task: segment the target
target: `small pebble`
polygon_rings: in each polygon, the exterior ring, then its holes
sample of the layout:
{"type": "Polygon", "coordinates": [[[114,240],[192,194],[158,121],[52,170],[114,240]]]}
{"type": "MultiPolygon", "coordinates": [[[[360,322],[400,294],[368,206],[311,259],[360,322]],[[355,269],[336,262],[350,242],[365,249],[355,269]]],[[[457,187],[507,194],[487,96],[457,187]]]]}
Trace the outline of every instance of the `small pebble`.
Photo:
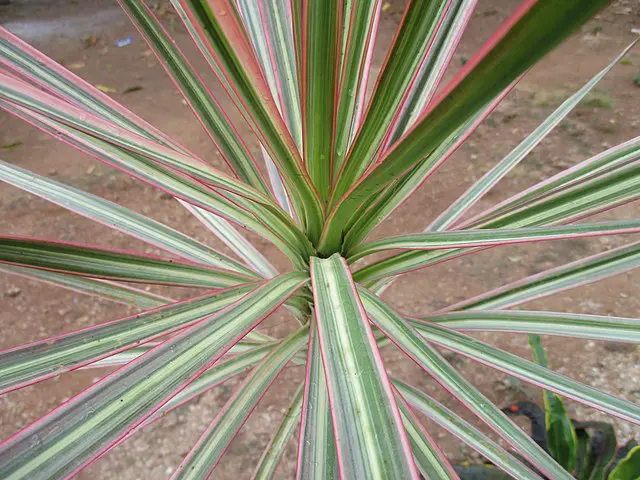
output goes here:
{"type": "Polygon", "coordinates": [[[11,298],[15,298],[19,296],[22,292],[20,288],[16,287],[12,287],[6,292],[7,296],[11,298]]]}

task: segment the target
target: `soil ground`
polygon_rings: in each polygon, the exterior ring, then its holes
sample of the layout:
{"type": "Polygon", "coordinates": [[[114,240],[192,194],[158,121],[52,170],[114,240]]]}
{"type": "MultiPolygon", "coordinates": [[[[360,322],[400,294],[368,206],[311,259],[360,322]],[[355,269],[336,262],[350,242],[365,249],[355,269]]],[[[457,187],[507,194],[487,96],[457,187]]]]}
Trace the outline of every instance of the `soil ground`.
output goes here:
{"type": "MultiPolygon", "coordinates": [[[[113,0],[14,0],[10,6],[0,6],[0,23],[92,83],[112,89],[112,96],[222,169],[224,165],[166,75],[113,0]],[[119,49],[113,42],[132,36],[132,43],[119,49]]],[[[634,0],[615,2],[539,64],[521,82],[475,134],[375,235],[418,231],[521,140],[567,96],[613,59],[635,36],[632,30],[640,27],[640,8],[634,0]]],[[[481,209],[615,144],[638,135],[640,123],[640,89],[632,80],[640,71],[640,48],[636,49],[601,82],[596,91],[519,166],[477,206],[481,209]]],[[[404,276],[384,296],[406,314],[424,314],[515,279],[632,241],[632,236],[558,242],[493,249],[404,276]]],[[[131,179],[58,142],[5,113],[0,113],[1,159],[102,196],[171,225],[224,250],[180,205],[151,188],[131,179]]],[[[0,347],[5,348],[134,313],[132,309],[0,272],[0,347]]],[[[239,382],[232,381],[183,406],[93,464],[80,478],[156,479],[172,472],[239,382]]],[[[630,345],[545,337],[553,369],[633,402],[640,402],[640,349],[630,345]]],[[[56,238],[138,250],[155,251],[142,244],[7,185],[0,183],[0,231],[6,234],[56,238]]],[[[218,470],[218,478],[245,478],[251,473],[273,431],[278,425],[303,373],[299,367],[288,368],[277,380],[227,452],[218,470]]],[[[532,302],[521,308],[638,317],[640,313],[639,269],[613,278],[532,302]]],[[[104,370],[86,370],[73,373],[0,397],[0,437],[5,438],[104,375],[104,370]]],[[[540,391],[476,363],[451,354],[448,359],[494,402],[502,406],[519,399],[539,399],[540,391]]],[[[520,2],[516,0],[481,0],[452,66],[451,75],[520,2]]],[[[421,387],[455,411],[469,418],[464,409],[392,346],[385,350],[386,367],[393,373],[421,387]]],[[[402,1],[394,0],[384,13],[373,71],[378,71],[402,11],[402,1]]],[[[528,359],[530,353],[525,335],[489,334],[477,337],[528,359]]],[[[459,460],[474,458],[470,449],[433,425],[427,424],[450,457],[459,460]]],[[[276,478],[291,478],[295,468],[295,443],[290,443],[276,478]]],[[[167,10],[162,15],[180,44],[193,54],[185,31],[167,10]]],[[[265,332],[281,335],[293,324],[291,319],[281,312],[266,324],[265,332]]],[[[568,410],[577,419],[607,418],[593,410],[568,401],[568,410]]],[[[640,202],[606,213],[607,218],[640,217],[640,202]]],[[[640,431],[630,423],[617,422],[619,441],[640,437],[640,431]]],[[[249,236],[280,268],[287,266],[268,243],[249,236]]],[[[183,299],[193,291],[164,289],[165,293],[183,299]]],[[[255,149],[256,143],[245,126],[240,132],[255,149]]]]}

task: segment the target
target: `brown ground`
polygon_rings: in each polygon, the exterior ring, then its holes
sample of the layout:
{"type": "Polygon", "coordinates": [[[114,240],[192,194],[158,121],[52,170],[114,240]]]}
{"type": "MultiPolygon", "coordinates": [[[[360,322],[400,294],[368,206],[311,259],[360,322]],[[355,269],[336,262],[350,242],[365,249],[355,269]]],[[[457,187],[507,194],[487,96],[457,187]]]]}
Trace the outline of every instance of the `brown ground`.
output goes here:
{"type": "MultiPolygon", "coordinates": [[[[88,81],[115,89],[114,97],[219,166],[220,161],[165,74],[112,0],[14,0],[14,5],[0,7],[0,23],[74,69],[88,81]],[[113,41],[131,35],[133,44],[117,49],[113,41]],[[120,93],[133,87],[143,88],[132,93],[120,93]]],[[[599,70],[633,39],[632,28],[640,28],[640,9],[634,0],[617,1],[539,65],[522,82],[463,148],[379,231],[385,234],[419,231],[471,183],[537,125],[566,96],[599,70]]],[[[638,110],[640,90],[631,80],[640,71],[640,52],[638,48],[601,83],[588,103],[580,107],[481,203],[482,208],[612,145],[637,135],[640,118],[638,110]]],[[[385,297],[406,314],[422,314],[520,277],[628,242],[630,238],[617,237],[500,248],[446,263],[400,279],[385,297]]],[[[182,209],[153,189],[93,161],[4,113],[0,113],[0,142],[2,159],[102,196],[174,226],[225,250],[182,209]]],[[[126,307],[0,273],[0,346],[7,347],[130,314],[126,307]]],[[[179,409],[94,464],[81,478],[156,479],[172,471],[233,390],[234,381],[179,409]]],[[[586,383],[636,402],[640,400],[640,351],[633,346],[552,338],[546,339],[552,367],[586,383]]],[[[6,185],[0,185],[1,232],[150,250],[145,245],[6,185]]],[[[243,478],[249,475],[282,415],[302,373],[299,368],[290,368],[279,378],[224,457],[218,471],[219,478],[243,478]]],[[[640,312],[637,271],[531,303],[526,308],[637,317],[640,312]]],[[[74,373],[0,397],[0,437],[6,437],[96,380],[104,372],[93,370],[74,373]]],[[[451,360],[491,399],[502,406],[515,399],[538,398],[539,391],[470,361],[452,355],[451,360]]],[[[456,69],[517,4],[518,0],[481,0],[476,14],[453,63],[456,69]]],[[[461,414],[464,410],[432,383],[426,375],[390,347],[385,353],[389,370],[423,388],[461,414]]],[[[529,356],[526,335],[480,335],[482,339],[525,357],[529,356]]],[[[388,44],[400,16],[402,1],[395,0],[385,13],[381,28],[381,48],[388,44]]],[[[469,449],[437,428],[433,429],[449,455],[458,459],[470,456],[469,449]]],[[[295,445],[290,444],[277,478],[290,478],[295,468],[295,445]]],[[[570,413],[579,418],[601,418],[596,411],[568,402],[570,413]]],[[[638,427],[619,421],[619,439],[640,438],[638,427]]],[[[282,333],[291,320],[283,314],[270,321],[267,332],[282,333]]],[[[639,216],[640,204],[633,204],[607,215],[618,218],[639,216]]],[[[170,14],[166,19],[181,44],[188,37],[170,14]]],[[[256,238],[258,246],[278,263],[272,247],[256,238]]],[[[189,292],[176,290],[168,293],[184,298],[189,292]]],[[[379,68],[383,55],[377,54],[375,66],[379,68]]]]}

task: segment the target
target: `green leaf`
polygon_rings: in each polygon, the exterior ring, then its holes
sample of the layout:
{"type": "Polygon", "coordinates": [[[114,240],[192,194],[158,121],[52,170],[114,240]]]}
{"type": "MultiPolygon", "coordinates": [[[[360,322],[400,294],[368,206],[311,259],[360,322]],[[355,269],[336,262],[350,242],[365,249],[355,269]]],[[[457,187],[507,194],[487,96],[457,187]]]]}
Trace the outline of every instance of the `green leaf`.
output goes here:
{"type": "Polygon", "coordinates": [[[327,259],[311,258],[311,275],[320,344],[325,371],[334,427],[340,472],[343,478],[417,478],[409,444],[404,432],[395,400],[370,327],[345,262],[338,254],[327,259]]]}
{"type": "Polygon", "coordinates": [[[50,201],[67,209],[116,229],[182,257],[196,262],[241,272],[247,275],[256,276],[253,272],[235,261],[183,234],[152,219],[99,197],[38,175],[13,165],[0,161],[0,179],[10,184],[50,201]]]}
{"type": "Polygon", "coordinates": [[[0,96],[5,100],[23,108],[40,114],[64,124],[75,130],[81,131],[124,149],[149,158],[154,161],[170,168],[174,168],[222,190],[230,192],[262,204],[268,204],[271,200],[246,184],[214,168],[208,164],[190,155],[172,149],[157,142],[131,132],[93,114],[89,114],[83,109],[67,103],[21,80],[0,72],[0,96]]]}
{"type": "Polygon", "coordinates": [[[636,423],[640,423],[640,406],[593,388],[567,377],[470,337],[435,324],[425,322],[420,326],[416,328],[429,342],[461,354],[491,367],[522,379],[554,392],[581,402],[618,417],[636,423]]]}
{"type": "Polygon", "coordinates": [[[531,470],[509,452],[460,417],[419,390],[394,378],[393,385],[409,404],[467,444],[499,468],[516,478],[540,479],[542,478],[531,470]]]}
{"type": "Polygon", "coordinates": [[[171,398],[215,363],[228,349],[309,279],[305,274],[287,274],[276,278],[261,286],[206,321],[200,322],[182,332],[98,382],[4,442],[0,448],[0,476],[5,479],[32,478],[37,479],[70,477],[108,449],[130,430],[140,424],[171,398]]]}
{"type": "Polygon", "coordinates": [[[579,480],[588,479],[591,466],[589,457],[590,451],[590,439],[587,430],[583,429],[575,429],[577,442],[576,445],[576,460],[575,477],[579,480]]]}
{"type": "Polygon", "coordinates": [[[228,353],[238,353],[228,358],[224,358],[201,375],[163,405],[126,437],[121,440],[124,441],[139,430],[164,417],[170,412],[235,376],[241,374],[254,367],[268,355],[274,348],[274,342],[257,346],[244,345],[240,342],[230,349],[228,353]]]}
{"type": "MultiPolygon", "coordinates": [[[[114,101],[109,97],[71,72],[28,45],[5,29],[0,28],[0,52],[7,64],[46,89],[107,119],[122,127],[181,152],[188,153],[186,149],[169,138],[140,118],[114,101]]],[[[192,210],[200,211],[204,216],[208,214],[196,206],[192,210]]],[[[178,200],[185,206],[190,205],[182,200],[178,200]]],[[[226,223],[222,219],[218,219],[218,224],[226,223]]],[[[245,239],[240,243],[247,244],[245,239]]]]}
{"type": "Polygon", "coordinates": [[[271,384],[287,363],[307,342],[309,327],[305,326],[294,332],[275,346],[270,354],[255,368],[251,372],[239,386],[214,419],[176,470],[173,478],[198,480],[211,476],[213,470],[237,433],[271,384]]]}
{"type": "Polygon", "coordinates": [[[402,396],[398,394],[397,398],[403,424],[409,439],[416,464],[422,475],[425,478],[437,480],[457,480],[458,476],[449,462],[440,449],[436,441],[429,435],[402,396]]]}
{"type": "Polygon", "coordinates": [[[436,219],[428,228],[432,231],[440,231],[448,229],[453,224],[470,208],[492,188],[510,171],[516,166],[550,133],[595,86],[636,44],[637,40],[630,45],[608,65],[596,75],[580,89],[565,101],[529,135],[494,167],[476,182],[436,219]]]}
{"type": "Polygon", "coordinates": [[[120,4],[153,50],[156,56],[185,98],[219,151],[222,157],[238,175],[240,179],[263,193],[269,192],[250,152],[220,105],[215,100],[213,95],[192,67],[166,31],[144,3],[136,0],[119,0],[120,4]]]}
{"type": "Polygon", "coordinates": [[[347,250],[359,244],[373,229],[393,212],[420,187],[431,172],[453,154],[467,139],[493,110],[510,90],[508,88],[484,107],[472,118],[462,125],[426,157],[422,162],[407,173],[399,178],[391,185],[385,188],[384,192],[374,200],[371,206],[368,202],[363,204],[354,218],[354,225],[349,227],[349,231],[345,238],[344,246],[347,250]]]}
{"type": "Polygon", "coordinates": [[[342,1],[342,25],[341,52],[339,64],[339,85],[336,111],[335,144],[333,150],[332,172],[334,183],[338,177],[345,157],[360,125],[366,104],[365,98],[372,53],[375,42],[382,4],[382,0],[360,1],[342,1]]]}
{"type": "Polygon", "coordinates": [[[507,213],[533,205],[537,202],[566,190],[591,181],[611,175],[623,168],[627,167],[640,158],[640,136],[611,148],[579,163],[573,167],[565,170],[503,201],[463,223],[464,227],[480,225],[494,220],[507,213]]]}
{"type": "Polygon", "coordinates": [[[252,478],[256,480],[264,480],[271,479],[290,439],[293,437],[294,431],[300,421],[304,388],[303,383],[295,393],[290,405],[282,420],[279,428],[266,447],[255,471],[252,478]]]}
{"type": "MultiPolygon", "coordinates": [[[[471,60],[444,91],[434,105],[401,141],[397,142],[393,148],[368,171],[365,177],[352,187],[355,175],[344,176],[345,185],[337,189],[332,203],[333,209],[326,223],[318,250],[325,254],[338,250],[342,239],[358,206],[374,199],[380,190],[417,165],[463,124],[471,118],[518,77],[606,4],[607,0],[566,0],[559,4],[554,0],[531,0],[522,4],[516,12],[480,50],[476,57],[471,60]],[[348,188],[350,193],[340,200],[348,188]]],[[[365,138],[361,133],[354,142],[354,152],[357,143],[365,138]]]]}
{"type": "Polygon", "coordinates": [[[298,76],[296,65],[295,52],[291,19],[290,1],[270,0],[258,3],[257,8],[255,3],[251,0],[238,0],[238,7],[264,73],[270,90],[299,150],[302,151],[302,124],[299,93],[298,76]]]}
{"type": "Polygon", "coordinates": [[[306,367],[304,400],[298,449],[297,473],[296,478],[300,480],[327,479],[337,479],[339,475],[335,441],[325,373],[323,366],[316,322],[314,318],[311,322],[311,329],[306,367]]]}
{"type": "Polygon", "coordinates": [[[590,433],[589,448],[589,453],[587,459],[587,464],[582,477],[587,480],[605,480],[607,471],[615,456],[617,445],[615,430],[612,424],[601,422],[588,422],[575,422],[574,426],[577,431],[582,430],[586,430],[590,433]]]}
{"type": "MultiPolygon", "coordinates": [[[[568,471],[573,473],[576,463],[577,441],[576,433],[572,421],[566,412],[561,397],[554,393],[544,390],[544,400],[547,442],[549,451],[556,461],[568,471]]],[[[534,361],[544,368],[548,368],[548,364],[546,355],[542,345],[540,336],[536,335],[530,335],[529,340],[534,361]]]]}
{"type": "Polygon", "coordinates": [[[254,280],[254,278],[226,270],[204,267],[196,264],[180,263],[174,260],[142,254],[102,248],[93,246],[85,246],[69,243],[43,241],[38,239],[26,239],[0,236],[0,262],[29,267],[77,274],[87,276],[136,282],[155,283],[160,284],[217,288],[231,286],[254,280]]]}
{"type": "Polygon", "coordinates": [[[178,14],[214,73],[220,81],[249,125],[278,167],[284,181],[298,217],[304,219],[307,232],[314,243],[319,237],[323,215],[323,211],[319,198],[303,165],[295,143],[281,117],[277,108],[240,20],[236,9],[231,0],[217,0],[207,3],[196,0],[170,0],[178,14]]]}
{"type": "MultiPolygon", "coordinates": [[[[339,29],[342,6],[340,0],[331,0],[315,1],[302,1],[302,66],[301,79],[302,113],[304,128],[303,140],[305,165],[322,201],[327,203],[330,192],[332,169],[335,122],[335,105],[337,101],[339,59],[338,55],[339,29]]],[[[374,2],[359,2],[363,4],[374,2]]]]}
{"type": "Polygon", "coordinates": [[[450,249],[461,247],[492,246],[497,246],[520,243],[587,237],[592,236],[634,233],[640,232],[640,220],[624,220],[616,221],[545,227],[516,228],[512,229],[490,229],[441,232],[431,232],[416,234],[410,234],[387,238],[359,246],[349,252],[348,261],[354,262],[363,257],[382,251],[396,249],[425,250],[450,249]]]}
{"type": "Polygon", "coordinates": [[[456,0],[450,3],[439,22],[437,29],[428,49],[416,78],[412,84],[393,125],[393,133],[389,140],[388,145],[392,145],[415,124],[433,98],[440,83],[477,5],[477,0],[456,0]]]}
{"type": "Polygon", "coordinates": [[[640,241],[613,250],[578,260],[525,278],[508,284],[495,290],[450,306],[447,310],[493,309],[509,307],[582,285],[595,282],[602,279],[628,271],[640,266],[640,241]]]}
{"type": "Polygon", "coordinates": [[[150,309],[170,303],[170,299],[139,289],[109,281],[106,281],[51,271],[31,268],[8,264],[0,264],[0,271],[16,274],[24,277],[60,286],[81,293],[98,296],[116,302],[135,306],[144,309],[150,309]]]}
{"type": "Polygon", "coordinates": [[[101,359],[140,343],[175,331],[213,314],[249,293],[253,286],[243,286],[216,293],[197,297],[131,316],[49,338],[0,352],[0,391],[7,391],[26,386],[101,359]]]}
{"type": "Polygon", "coordinates": [[[625,458],[621,460],[615,468],[611,472],[607,478],[607,480],[638,480],[640,477],[640,445],[631,450],[625,458]]]}
{"type": "MultiPolygon", "coordinates": [[[[359,293],[370,319],[379,328],[407,355],[468,408],[538,469],[554,479],[573,478],[516,425],[509,420],[502,411],[481,393],[457,371],[409,325],[388,306],[364,288],[360,288],[359,293]]],[[[437,343],[437,339],[420,331],[422,335],[437,343]]]]}
{"type": "MultiPolygon", "coordinates": [[[[397,111],[406,95],[409,88],[419,71],[423,59],[432,41],[442,17],[453,0],[436,0],[429,2],[419,1],[409,2],[406,6],[402,21],[379,77],[364,119],[338,177],[330,206],[335,206],[340,199],[355,182],[370,163],[380,154],[386,140],[391,133],[391,127],[397,111]]],[[[358,65],[348,65],[347,61],[352,59],[345,56],[344,72],[349,73],[348,68],[356,69],[358,65]]],[[[359,46],[354,44],[352,48],[363,48],[362,39],[359,46]]],[[[358,4],[365,4],[374,2],[355,2],[355,10],[358,4]]]]}
{"type": "Polygon", "coordinates": [[[2,107],[21,117],[55,137],[64,136],[65,140],[73,146],[94,156],[99,160],[145,182],[164,190],[181,199],[215,214],[231,220],[237,224],[249,228],[280,247],[282,251],[295,261],[300,247],[309,249],[310,244],[296,227],[291,228],[282,226],[291,222],[284,213],[271,212],[240,197],[233,197],[233,202],[207,187],[171,170],[155,163],[140,155],[131,154],[121,148],[75,130],[59,122],[53,121],[39,114],[17,107],[13,108],[6,102],[0,101],[2,107]],[[260,209],[259,219],[238,205],[251,206],[260,209]]]}
{"type": "MultiPolygon", "coordinates": [[[[433,322],[455,330],[468,331],[489,331],[539,334],[544,335],[556,335],[607,341],[640,343],[640,322],[635,318],[627,318],[555,312],[492,310],[466,310],[449,313],[429,315],[422,317],[426,321],[433,322]]],[[[414,327],[422,324],[420,320],[407,319],[414,327]]]]}

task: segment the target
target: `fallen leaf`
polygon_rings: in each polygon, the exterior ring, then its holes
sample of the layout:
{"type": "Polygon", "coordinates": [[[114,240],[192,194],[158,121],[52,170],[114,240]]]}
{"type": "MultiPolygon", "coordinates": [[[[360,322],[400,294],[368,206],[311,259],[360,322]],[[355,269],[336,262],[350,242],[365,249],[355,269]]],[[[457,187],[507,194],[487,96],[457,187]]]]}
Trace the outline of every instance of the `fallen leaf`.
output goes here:
{"type": "Polygon", "coordinates": [[[126,94],[142,90],[143,88],[142,86],[138,85],[130,87],[129,87],[123,90],[122,93],[122,94],[126,94]]]}
{"type": "Polygon", "coordinates": [[[72,70],[76,70],[81,69],[85,67],[85,63],[83,62],[75,62],[67,65],[68,68],[72,70]]]}
{"type": "Polygon", "coordinates": [[[99,84],[96,84],[95,87],[99,90],[105,93],[115,93],[118,91],[117,90],[111,87],[99,84]]]}
{"type": "Polygon", "coordinates": [[[4,144],[0,146],[0,151],[8,151],[23,145],[23,141],[16,141],[10,143],[4,144]]]}
{"type": "Polygon", "coordinates": [[[389,2],[385,2],[382,7],[382,11],[385,12],[391,7],[391,3],[389,2]]]}

